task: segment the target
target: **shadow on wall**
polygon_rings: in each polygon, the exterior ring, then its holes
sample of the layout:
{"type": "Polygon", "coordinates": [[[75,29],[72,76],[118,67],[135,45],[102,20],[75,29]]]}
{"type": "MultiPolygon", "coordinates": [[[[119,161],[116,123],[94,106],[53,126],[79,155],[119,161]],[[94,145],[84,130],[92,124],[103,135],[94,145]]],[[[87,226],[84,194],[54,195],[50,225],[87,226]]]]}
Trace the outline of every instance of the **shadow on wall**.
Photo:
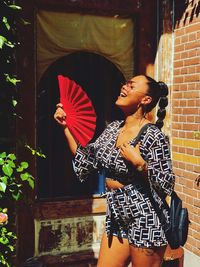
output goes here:
{"type": "Polygon", "coordinates": [[[189,19],[189,23],[193,21],[194,18],[198,18],[199,17],[200,9],[200,1],[190,0],[182,1],[177,0],[176,2],[175,0],[175,23],[176,27],[178,27],[182,18],[184,13],[184,18],[183,25],[185,25],[186,24],[188,19],[189,19]]]}

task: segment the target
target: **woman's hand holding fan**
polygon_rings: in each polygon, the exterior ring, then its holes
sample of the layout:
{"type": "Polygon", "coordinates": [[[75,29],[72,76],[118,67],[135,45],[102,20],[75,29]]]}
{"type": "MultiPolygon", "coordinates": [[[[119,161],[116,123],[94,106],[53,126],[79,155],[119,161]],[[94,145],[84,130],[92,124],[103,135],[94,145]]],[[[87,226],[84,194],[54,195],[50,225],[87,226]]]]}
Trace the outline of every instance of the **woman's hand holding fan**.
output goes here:
{"type": "Polygon", "coordinates": [[[56,111],[54,115],[54,118],[58,123],[59,124],[64,128],[67,126],[66,123],[66,114],[64,110],[63,109],[63,105],[62,103],[58,103],[56,106],[56,111]]]}
{"type": "Polygon", "coordinates": [[[60,125],[64,126],[66,125],[74,137],[82,146],[86,146],[88,142],[92,139],[96,128],[96,116],[95,111],[91,102],[87,95],[80,86],[73,81],[68,78],[61,75],[58,75],[59,88],[60,92],[60,102],[62,103],[57,105],[57,108],[63,108],[63,110],[58,109],[57,118],[55,118],[60,125]]]}

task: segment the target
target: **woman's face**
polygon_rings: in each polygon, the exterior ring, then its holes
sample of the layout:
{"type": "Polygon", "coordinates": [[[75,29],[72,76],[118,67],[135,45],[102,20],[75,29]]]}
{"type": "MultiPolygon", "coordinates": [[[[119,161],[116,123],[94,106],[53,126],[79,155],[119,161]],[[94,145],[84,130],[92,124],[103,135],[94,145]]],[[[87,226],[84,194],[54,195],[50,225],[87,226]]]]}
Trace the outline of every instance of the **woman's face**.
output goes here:
{"type": "Polygon", "coordinates": [[[142,103],[147,95],[148,90],[148,86],[147,82],[148,82],[146,77],[142,75],[140,75],[134,77],[128,81],[122,86],[119,97],[118,98],[115,103],[117,106],[121,108],[124,113],[129,114],[130,114],[137,110],[138,107],[140,103],[142,103]]]}

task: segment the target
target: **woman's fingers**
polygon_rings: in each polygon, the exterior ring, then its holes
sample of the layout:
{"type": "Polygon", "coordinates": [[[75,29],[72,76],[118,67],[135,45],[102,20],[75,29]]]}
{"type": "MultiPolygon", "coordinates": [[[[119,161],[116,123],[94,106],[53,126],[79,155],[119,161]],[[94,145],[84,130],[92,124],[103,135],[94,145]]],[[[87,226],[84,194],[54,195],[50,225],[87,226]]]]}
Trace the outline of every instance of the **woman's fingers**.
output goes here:
{"type": "Polygon", "coordinates": [[[66,120],[65,122],[66,118],[66,114],[62,108],[63,105],[60,103],[59,102],[56,106],[57,109],[56,110],[54,114],[54,118],[59,124],[63,126],[66,125],[66,120]]]}
{"type": "Polygon", "coordinates": [[[56,108],[63,108],[63,104],[62,103],[58,103],[57,105],[56,103],[56,108]]]}

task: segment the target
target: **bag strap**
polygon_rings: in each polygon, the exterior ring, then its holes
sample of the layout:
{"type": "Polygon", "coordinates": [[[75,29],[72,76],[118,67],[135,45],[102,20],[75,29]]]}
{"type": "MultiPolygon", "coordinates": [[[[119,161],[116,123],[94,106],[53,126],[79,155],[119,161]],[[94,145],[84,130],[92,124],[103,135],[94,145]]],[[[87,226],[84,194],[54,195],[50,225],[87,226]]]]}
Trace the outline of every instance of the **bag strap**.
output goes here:
{"type": "Polygon", "coordinates": [[[148,123],[144,125],[140,130],[138,134],[134,140],[134,146],[137,145],[137,144],[139,141],[142,134],[152,125],[155,125],[152,123],[148,123]]]}

